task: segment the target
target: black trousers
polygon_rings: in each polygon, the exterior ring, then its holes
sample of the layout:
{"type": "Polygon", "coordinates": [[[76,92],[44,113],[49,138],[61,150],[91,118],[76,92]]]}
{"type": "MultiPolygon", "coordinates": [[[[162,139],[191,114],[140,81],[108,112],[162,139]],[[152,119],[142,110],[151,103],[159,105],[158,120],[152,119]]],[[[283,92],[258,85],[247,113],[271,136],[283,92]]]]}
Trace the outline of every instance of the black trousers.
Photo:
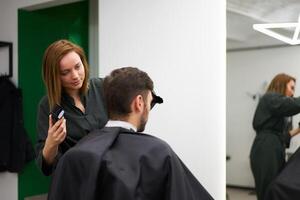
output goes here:
{"type": "Polygon", "coordinates": [[[285,148],[283,143],[277,135],[269,133],[264,134],[260,133],[261,134],[257,135],[252,146],[250,156],[250,163],[255,182],[255,186],[258,200],[264,200],[265,194],[267,189],[270,184],[281,171],[285,163],[285,148]]]}

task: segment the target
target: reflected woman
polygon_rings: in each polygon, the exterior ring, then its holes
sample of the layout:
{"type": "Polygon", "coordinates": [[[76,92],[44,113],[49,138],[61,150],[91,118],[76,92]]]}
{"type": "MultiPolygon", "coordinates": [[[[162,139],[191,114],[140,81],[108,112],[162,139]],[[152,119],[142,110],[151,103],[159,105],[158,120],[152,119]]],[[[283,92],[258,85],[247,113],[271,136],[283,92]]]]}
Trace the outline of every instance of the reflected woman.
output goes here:
{"type": "Polygon", "coordinates": [[[279,174],[285,163],[285,150],[289,145],[291,138],[300,132],[300,128],[292,129],[292,123],[291,116],[300,113],[300,97],[295,98],[293,97],[295,88],[296,79],[286,74],[281,73],[275,76],[271,82],[265,94],[262,96],[256,109],[253,121],[253,127],[256,132],[256,137],[251,148],[250,161],[252,171],[255,181],[255,186],[258,200],[263,200],[267,187],[275,177],[279,174]]]}

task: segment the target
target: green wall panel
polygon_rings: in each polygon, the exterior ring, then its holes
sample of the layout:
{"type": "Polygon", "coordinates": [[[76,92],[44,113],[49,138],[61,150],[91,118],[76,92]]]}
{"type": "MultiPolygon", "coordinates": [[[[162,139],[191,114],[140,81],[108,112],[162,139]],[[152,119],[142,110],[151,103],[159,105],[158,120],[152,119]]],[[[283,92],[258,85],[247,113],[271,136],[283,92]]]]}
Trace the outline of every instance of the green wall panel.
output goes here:
{"type": "MultiPolygon", "coordinates": [[[[43,54],[48,45],[59,39],[68,39],[78,44],[83,47],[86,53],[88,53],[88,1],[84,1],[75,3],[33,11],[18,10],[18,34],[19,72],[19,86],[22,90],[23,96],[23,107],[25,128],[34,145],[37,137],[36,128],[36,124],[37,108],[39,101],[44,94],[45,96],[45,89],[41,75],[41,69],[43,54]]],[[[34,160],[25,166],[25,169],[18,175],[18,191],[19,200],[22,200],[26,197],[40,194],[47,193],[49,187],[50,179],[49,177],[44,177],[36,166],[34,160]]]]}

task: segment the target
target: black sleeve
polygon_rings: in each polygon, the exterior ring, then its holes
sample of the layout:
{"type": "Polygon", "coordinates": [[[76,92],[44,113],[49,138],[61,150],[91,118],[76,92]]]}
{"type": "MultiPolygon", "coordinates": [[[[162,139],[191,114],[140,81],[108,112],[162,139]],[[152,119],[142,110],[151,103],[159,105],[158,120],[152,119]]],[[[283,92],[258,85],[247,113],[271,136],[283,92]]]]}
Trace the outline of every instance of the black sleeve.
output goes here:
{"type": "Polygon", "coordinates": [[[289,133],[288,132],[284,135],[285,139],[284,137],[285,143],[286,146],[284,147],[289,148],[290,146],[291,137],[289,133]]]}
{"type": "Polygon", "coordinates": [[[293,129],[293,124],[292,117],[286,117],[285,120],[284,134],[284,140],[286,149],[287,148],[289,148],[291,139],[291,136],[289,132],[293,129]]]}
{"type": "Polygon", "coordinates": [[[103,86],[104,82],[104,79],[103,78],[99,78],[99,85],[100,91],[101,101],[102,99],[104,109],[107,114],[107,104],[104,93],[104,84],[103,86]]]}
{"type": "Polygon", "coordinates": [[[41,170],[43,174],[47,176],[51,175],[54,170],[55,167],[58,159],[61,155],[60,151],[57,156],[53,165],[48,165],[45,161],[42,154],[42,151],[44,147],[48,132],[49,124],[49,109],[48,102],[46,97],[43,97],[39,104],[37,116],[37,133],[36,154],[37,154],[36,161],[38,168],[41,170]]]}
{"type": "Polygon", "coordinates": [[[276,93],[268,95],[267,102],[268,105],[270,110],[274,115],[282,116],[291,116],[299,113],[300,111],[300,97],[295,98],[291,97],[283,96],[285,95],[275,94],[276,93]]]}
{"type": "Polygon", "coordinates": [[[168,182],[166,192],[166,200],[180,200],[184,199],[193,200],[214,200],[211,196],[206,190],[198,181],[184,164],[178,157],[174,152],[171,155],[169,162],[170,164],[170,169],[168,177],[168,182]]]}
{"type": "Polygon", "coordinates": [[[101,123],[103,123],[103,127],[105,125],[108,119],[107,116],[107,106],[104,94],[104,85],[103,87],[104,79],[102,78],[92,78],[90,81],[91,87],[88,89],[93,90],[91,89],[96,90],[92,93],[94,93],[95,97],[97,100],[96,104],[101,104],[101,107],[103,107],[103,109],[101,123]]]}

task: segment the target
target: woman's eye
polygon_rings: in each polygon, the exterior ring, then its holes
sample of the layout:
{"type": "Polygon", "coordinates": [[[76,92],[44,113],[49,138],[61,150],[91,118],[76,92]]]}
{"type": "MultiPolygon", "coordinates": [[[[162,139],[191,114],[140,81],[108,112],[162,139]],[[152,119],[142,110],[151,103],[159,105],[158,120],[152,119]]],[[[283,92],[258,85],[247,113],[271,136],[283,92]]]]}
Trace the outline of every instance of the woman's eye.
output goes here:
{"type": "Polygon", "coordinates": [[[66,71],[59,73],[63,76],[67,75],[69,73],[66,71]]]}
{"type": "Polygon", "coordinates": [[[77,65],[76,64],[75,69],[80,69],[81,65],[77,65]]]}

